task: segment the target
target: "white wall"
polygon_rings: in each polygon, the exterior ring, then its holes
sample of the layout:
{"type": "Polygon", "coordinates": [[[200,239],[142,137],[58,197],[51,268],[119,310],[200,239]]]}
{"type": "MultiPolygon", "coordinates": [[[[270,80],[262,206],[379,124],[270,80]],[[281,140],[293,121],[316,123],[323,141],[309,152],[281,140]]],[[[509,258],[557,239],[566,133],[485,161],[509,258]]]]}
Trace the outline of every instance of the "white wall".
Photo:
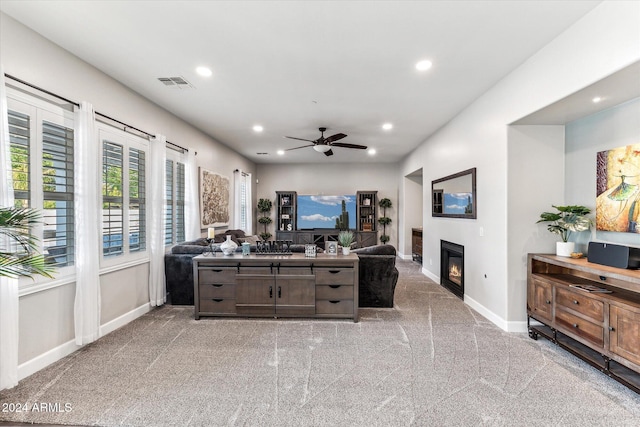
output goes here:
{"type": "MultiPolygon", "coordinates": [[[[361,163],[351,164],[320,163],[316,164],[299,164],[295,165],[279,164],[258,164],[256,177],[260,180],[257,189],[257,198],[266,198],[275,201],[275,191],[295,191],[299,194],[353,194],[357,191],[378,191],[378,200],[386,197],[392,201],[393,207],[387,210],[387,216],[392,219],[392,223],[387,227],[387,234],[391,237],[389,243],[398,248],[398,206],[399,180],[397,176],[398,165],[394,163],[361,163]]],[[[271,224],[269,230],[275,237],[275,224],[271,224]]],[[[257,233],[263,232],[263,226],[258,224],[257,233]]],[[[275,219],[275,207],[270,216],[275,219]]],[[[379,207],[379,217],[383,215],[379,207]]],[[[379,236],[382,234],[379,224],[379,236]]]]}
{"type": "MultiPolygon", "coordinates": [[[[4,14],[0,13],[0,59],[6,73],[76,102],[89,101],[97,111],[148,132],[164,134],[172,142],[197,152],[197,165],[232,178],[234,169],[241,169],[255,175],[255,164],[122,85],[116,81],[4,14]]],[[[75,283],[68,283],[45,291],[20,295],[19,354],[20,376],[31,373],[76,348],[68,343],[73,339],[73,304],[75,292],[75,283]]],[[[101,275],[102,313],[102,325],[112,329],[120,322],[131,320],[127,313],[141,313],[140,307],[148,306],[148,262],[118,271],[111,269],[109,273],[101,275]]],[[[233,200],[230,215],[233,219],[233,200]]]]}
{"type": "MultiPolygon", "coordinates": [[[[596,152],[640,143],[640,99],[635,99],[624,104],[572,122],[566,125],[566,151],[565,198],[567,204],[577,204],[587,206],[595,213],[596,189],[596,152]]],[[[586,253],[586,247],[589,240],[594,240],[640,247],[640,234],[600,231],[592,230],[591,234],[585,232],[571,237],[580,245],[580,250],[586,253]]],[[[638,184],[640,180],[636,179],[628,182],[638,184]]]]}
{"type": "MultiPolygon", "coordinates": [[[[426,275],[439,277],[439,250],[440,238],[465,245],[465,301],[504,330],[524,330],[525,307],[522,303],[522,289],[514,290],[514,286],[523,287],[509,276],[520,277],[526,266],[522,256],[531,250],[527,245],[513,248],[509,246],[508,230],[531,230],[531,217],[522,218],[509,211],[509,206],[516,206],[527,194],[513,195],[507,204],[509,172],[525,165],[529,159],[508,166],[508,124],[587,86],[640,59],[639,21],[640,2],[604,2],[508,75],[417,148],[402,163],[400,176],[423,167],[424,183],[473,167],[477,167],[477,191],[478,213],[477,220],[437,218],[430,217],[430,207],[424,211],[424,267],[426,275]],[[510,272],[509,265],[514,265],[520,273],[510,272]],[[480,227],[485,235],[480,237],[480,227]]],[[[542,162],[531,181],[550,172],[542,162]]],[[[546,202],[532,208],[537,215],[550,204],[546,202]]]]}

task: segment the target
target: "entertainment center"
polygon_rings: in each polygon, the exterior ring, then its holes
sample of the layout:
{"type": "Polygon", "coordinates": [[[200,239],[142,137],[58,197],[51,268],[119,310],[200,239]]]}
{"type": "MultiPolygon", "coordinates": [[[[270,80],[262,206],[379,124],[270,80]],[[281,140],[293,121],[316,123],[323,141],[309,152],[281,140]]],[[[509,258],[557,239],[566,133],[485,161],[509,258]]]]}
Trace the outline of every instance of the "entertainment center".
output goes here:
{"type": "Polygon", "coordinates": [[[299,195],[294,191],[276,191],[276,240],[291,241],[295,244],[315,244],[324,249],[326,241],[337,241],[339,231],[343,229],[353,230],[356,237],[356,247],[363,247],[377,245],[377,191],[357,191],[355,195],[299,195]]]}

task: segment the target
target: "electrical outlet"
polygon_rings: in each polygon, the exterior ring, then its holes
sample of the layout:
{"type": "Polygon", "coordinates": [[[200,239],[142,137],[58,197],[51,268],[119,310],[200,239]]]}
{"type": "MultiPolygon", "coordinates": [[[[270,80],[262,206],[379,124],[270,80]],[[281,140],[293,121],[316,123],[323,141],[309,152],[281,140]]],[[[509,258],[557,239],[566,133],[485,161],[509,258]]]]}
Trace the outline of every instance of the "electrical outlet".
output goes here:
{"type": "Polygon", "coordinates": [[[433,265],[433,261],[430,257],[429,261],[430,265],[433,265]]]}

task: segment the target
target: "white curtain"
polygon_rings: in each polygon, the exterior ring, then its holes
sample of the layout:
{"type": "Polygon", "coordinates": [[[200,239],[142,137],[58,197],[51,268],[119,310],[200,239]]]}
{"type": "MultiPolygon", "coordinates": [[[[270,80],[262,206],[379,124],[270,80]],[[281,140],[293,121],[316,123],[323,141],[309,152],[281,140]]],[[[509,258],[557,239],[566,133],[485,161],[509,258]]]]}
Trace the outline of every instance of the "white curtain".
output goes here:
{"type": "Polygon", "coordinates": [[[100,163],[100,152],[95,129],[95,115],[92,105],[86,102],[82,102],[80,107],[75,110],[75,139],[74,143],[75,153],[74,178],[75,192],[74,196],[75,210],[75,241],[76,291],[74,309],[75,340],[77,345],[83,345],[94,341],[100,337],[100,293],[99,270],[101,215],[99,208],[101,206],[98,177],[99,169],[95,167],[100,163]]]}
{"type": "Polygon", "coordinates": [[[198,172],[196,164],[196,156],[195,151],[191,150],[185,153],[185,228],[185,239],[188,241],[195,240],[201,236],[200,222],[199,199],[198,172]]]}
{"type": "MultiPolygon", "coordinates": [[[[0,390],[15,387],[18,383],[18,351],[19,331],[18,327],[19,315],[19,305],[18,280],[0,276],[0,390]]],[[[14,203],[13,185],[11,172],[10,145],[8,123],[8,111],[4,71],[0,63],[0,177],[0,207],[12,207],[14,203]]],[[[0,242],[1,246],[7,242],[0,242]]]]}
{"type": "Polygon", "coordinates": [[[166,290],[164,268],[164,231],[165,203],[164,199],[165,183],[166,155],[166,137],[163,135],[156,135],[150,142],[150,174],[149,179],[150,187],[149,214],[150,250],[150,265],[149,292],[150,304],[153,306],[160,306],[164,304],[166,297],[166,290]]]}
{"type": "Polygon", "coordinates": [[[243,229],[246,235],[253,235],[252,225],[253,223],[252,212],[253,213],[251,195],[251,175],[240,170],[234,170],[234,228],[239,229],[243,229]],[[242,217],[244,215],[246,219],[246,224],[243,224],[242,217]],[[244,197],[243,194],[243,187],[244,189],[244,197]]]}

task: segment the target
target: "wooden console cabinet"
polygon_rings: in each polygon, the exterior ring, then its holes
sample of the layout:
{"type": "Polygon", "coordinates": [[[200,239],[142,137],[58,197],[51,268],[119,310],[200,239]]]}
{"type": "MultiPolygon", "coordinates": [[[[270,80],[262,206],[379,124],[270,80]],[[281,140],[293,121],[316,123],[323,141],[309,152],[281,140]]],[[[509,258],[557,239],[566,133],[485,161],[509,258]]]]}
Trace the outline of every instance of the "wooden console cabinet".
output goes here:
{"type": "Polygon", "coordinates": [[[529,254],[528,267],[527,309],[529,336],[535,340],[541,335],[559,345],[640,394],[640,271],[615,268],[589,262],[585,259],[573,259],[551,255],[529,254]],[[581,288],[593,286],[607,292],[589,291],[581,288]]]}
{"type": "Polygon", "coordinates": [[[282,317],[339,318],[351,318],[357,322],[358,316],[358,267],[359,259],[356,254],[345,255],[334,255],[318,254],[316,258],[307,257],[303,254],[295,253],[290,255],[274,256],[266,255],[198,256],[193,259],[195,320],[205,316],[282,317]]]}

